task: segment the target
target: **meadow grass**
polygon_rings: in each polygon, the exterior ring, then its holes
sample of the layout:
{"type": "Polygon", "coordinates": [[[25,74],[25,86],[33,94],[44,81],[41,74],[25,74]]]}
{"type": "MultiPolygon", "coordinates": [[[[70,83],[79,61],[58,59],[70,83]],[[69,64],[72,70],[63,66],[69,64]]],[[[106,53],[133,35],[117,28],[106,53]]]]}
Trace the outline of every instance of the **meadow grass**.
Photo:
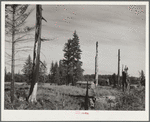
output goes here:
{"type": "MultiPolygon", "coordinates": [[[[28,95],[29,91],[29,86],[27,85],[21,85],[15,84],[15,104],[11,104],[10,99],[10,84],[6,84],[5,87],[7,89],[5,92],[5,103],[4,107],[5,109],[26,110],[84,110],[84,104],[85,99],[84,97],[86,93],[86,89],[74,86],[59,85],[52,85],[45,83],[47,84],[40,84],[38,85],[37,98],[37,103],[35,104],[28,103],[27,101],[20,101],[20,97],[25,97],[28,95]]],[[[144,110],[145,108],[145,90],[144,88],[138,89],[132,89],[130,93],[130,94],[123,93],[120,89],[114,88],[110,86],[97,86],[92,92],[89,88],[89,94],[93,95],[93,91],[96,98],[100,98],[95,103],[95,108],[91,110],[144,110]],[[114,97],[117,99],[111,101],[108,97],[114,97]]]]}

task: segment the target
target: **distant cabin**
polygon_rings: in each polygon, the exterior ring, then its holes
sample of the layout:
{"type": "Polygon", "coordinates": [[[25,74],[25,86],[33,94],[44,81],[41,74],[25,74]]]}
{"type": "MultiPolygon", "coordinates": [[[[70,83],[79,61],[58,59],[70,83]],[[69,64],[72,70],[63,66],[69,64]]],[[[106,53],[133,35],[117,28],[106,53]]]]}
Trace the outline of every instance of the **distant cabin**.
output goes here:
{"type": "MultiPolygon", "coordinates": [[[[87,81],[78,81],[77,83],[76,81],[76,86],[79,87],[86,88],[87,86],[87,81]]],[[[94,85],[94,81],[88,81],[88,88],[89,88],[93,87],[91,86],[94,85]]]]}
{"type": "Polygon", "coordinates": [[[101,78],[99,78],[98,81],[99,81],[99,85],[102,86],[109,86],[110,84],[110,82],[108,78],[107,79],[101,78]]]}

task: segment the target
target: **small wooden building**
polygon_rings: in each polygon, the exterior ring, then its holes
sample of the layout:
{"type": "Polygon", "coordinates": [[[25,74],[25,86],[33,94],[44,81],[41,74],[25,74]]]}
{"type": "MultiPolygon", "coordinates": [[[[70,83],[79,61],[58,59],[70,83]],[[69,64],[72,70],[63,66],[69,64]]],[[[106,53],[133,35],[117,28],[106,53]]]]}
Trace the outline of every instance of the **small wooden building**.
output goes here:
{"type": "MultiPolygon", "coordinates": [[[[77,83],[76,81],[76,86],[80,87],[85,88],[87,87],[87,81],[78,81],[77,83]]],[[[88,81],[88,86],[90,89],[91,87],[94,83],[94,81],[88,81]]]]}

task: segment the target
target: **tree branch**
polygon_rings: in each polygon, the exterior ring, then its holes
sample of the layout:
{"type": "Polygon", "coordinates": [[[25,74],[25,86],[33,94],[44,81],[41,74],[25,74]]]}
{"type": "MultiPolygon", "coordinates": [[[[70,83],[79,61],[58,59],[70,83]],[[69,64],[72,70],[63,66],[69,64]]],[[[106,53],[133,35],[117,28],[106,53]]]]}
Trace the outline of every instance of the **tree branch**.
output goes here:
{"type": "Polygon", "coordinates": [[[55,40],[55,38],[51,39],[43,39],[41,38],[42,43],[43,42],[46,41],[50,41],[55,40]]]}
{"type": "Polygon", "coordinates": [[[46,19],[42,17],[42,21],[43,19],[46,23],[48,21],[46,19]]]}
{"type": "Polygon", "coordinates": [[[26,41],[27,40],[31,39],[33,38],[21,39],[25,37],[25,36],[29,36],[34,34],[26,34],[22,36],[17,38],[14,42],[26,41]]]}
{"type": "Polygon", "coordinates": [[[18,50],[14,53],[17,54],[19,52],[28,52],[33,50],[31,49],[26,49],[22,50],[18,50]]]}
{"type": "Polygon", "coordinates": [[[42,61],[39,62],[42,64],[46,69],[46,67],[42,61]]]}

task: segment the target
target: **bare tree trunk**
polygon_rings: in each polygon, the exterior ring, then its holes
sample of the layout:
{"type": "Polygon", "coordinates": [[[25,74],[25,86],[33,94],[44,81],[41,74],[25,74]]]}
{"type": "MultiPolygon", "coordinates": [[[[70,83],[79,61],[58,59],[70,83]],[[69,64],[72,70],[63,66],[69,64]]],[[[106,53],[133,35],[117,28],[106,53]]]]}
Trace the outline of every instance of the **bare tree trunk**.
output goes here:
{"type": "Polygon", "coordinates": [[[120,86],[120,49],[118,49],[118,86],[120,86]]]}
{"type": "Polygon", "coordinates": [[[122,76],[121,83],[120,84],[122,85],[120,85],[123,91],[123,70],[124,72],[123,68],[124,70],[124,65],[122,63],[122,76]]]}
{"type": "Polygon", "coordinates": [[[85,99],[85,110],[89,110],[88,109],[89,105],[88,107],[89,102],[88,93],[88,79],[87,82],[87,86],[85,99]]]}
{"type": "Polygon", "coordinates": [[[95,84],[98,85],[98,42],[96,42],[96,51],[95,64],[95,84]]]}
{"type": "Polygon", "coordinates": [[[13,7],[12,22],[12,58],[11,71],[11,103],[15,102],[14,101],[14,81],[15,83],[14,74],[14,64],[15,63],[14,60],[15,62],[14,57],[15,53],[14,55],[15,46],[14,43],[15,45],[15,24],[14,26],[15,22],[14,23],[15,19],[15,16],[14,18],[15,14],[15,7],[16,9],[15,5],[11,6],[13,7]]]}
{"type": "Polygon", "coordinates": [[[40,5],[36,5],[36,23],[35,38],[34,50],[33,59],[33,68],[32,81],[29,94],[28,99],[28,101],[34,103],[32,102],[37,102],[36,98],[37,92],[38,83],[39,77],[39,69],[40,57],[41,41],[41,29],[42,25],[41,27],[42,23],[42,6],[40,5]]]}

